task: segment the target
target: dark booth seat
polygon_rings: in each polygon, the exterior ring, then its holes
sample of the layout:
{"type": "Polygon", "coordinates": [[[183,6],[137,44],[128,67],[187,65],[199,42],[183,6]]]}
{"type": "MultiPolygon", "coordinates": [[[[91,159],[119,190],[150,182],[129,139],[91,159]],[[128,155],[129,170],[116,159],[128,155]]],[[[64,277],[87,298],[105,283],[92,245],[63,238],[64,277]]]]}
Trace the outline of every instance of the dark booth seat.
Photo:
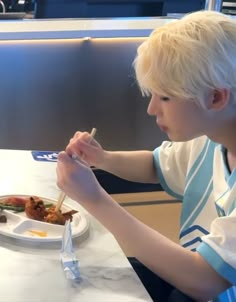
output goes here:
{"type": "Polygon", "coordinates": [[[94,173],[102,187],[110,194],[129,193],[144,192],[163,191],[162,187],[158,184],[140,183],[125,180],[105,171],[98,169],[93,169],[94,173]]]}

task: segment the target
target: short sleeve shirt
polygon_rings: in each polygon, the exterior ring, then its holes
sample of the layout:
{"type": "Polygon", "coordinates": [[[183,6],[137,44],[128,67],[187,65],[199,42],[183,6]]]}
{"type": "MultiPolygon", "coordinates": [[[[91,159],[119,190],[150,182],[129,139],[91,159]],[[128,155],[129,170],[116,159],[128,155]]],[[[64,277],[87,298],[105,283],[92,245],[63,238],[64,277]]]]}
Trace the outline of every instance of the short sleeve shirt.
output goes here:
{"type": "MultiPolygon", "coordinates": [[[[236,168],[231,174],[227,167],[224,147],[210,140],[205,136],[186,142],[163,142],[162,145],[154,150],[154,163],[162,186],[166,192],[182,201],[182,209],[180,223],[180,242],[182,246],[190,250],[198,252],[217,272],[234,285],[236,285],[236,168]]],[[[236,287],[234,286],[222,294],[215,301],[236,301],[236,287]]]]}

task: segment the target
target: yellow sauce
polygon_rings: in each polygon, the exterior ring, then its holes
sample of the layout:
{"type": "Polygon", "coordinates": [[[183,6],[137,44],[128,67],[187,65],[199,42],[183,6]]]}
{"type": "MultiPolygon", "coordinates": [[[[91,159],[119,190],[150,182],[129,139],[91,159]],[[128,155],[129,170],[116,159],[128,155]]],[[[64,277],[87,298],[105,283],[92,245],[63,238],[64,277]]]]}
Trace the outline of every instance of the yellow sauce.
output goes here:
{"type": "Polygon", "coordinates": [[[40,231],[36,230],[29,230],[28,232],[34,235],[36,235],[40,237],[47,237],[47,232],[40,231]]]}

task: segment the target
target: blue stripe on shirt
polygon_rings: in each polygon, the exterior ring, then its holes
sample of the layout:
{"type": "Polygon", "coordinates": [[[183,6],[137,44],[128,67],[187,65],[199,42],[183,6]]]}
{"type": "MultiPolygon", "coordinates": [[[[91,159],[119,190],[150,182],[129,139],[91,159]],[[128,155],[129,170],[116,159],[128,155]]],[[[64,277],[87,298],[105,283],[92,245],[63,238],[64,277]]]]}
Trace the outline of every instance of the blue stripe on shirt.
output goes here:
{"type": "Polygon", "coordinates": [[[202,210],[207,202],[213,189],[212,177],[213,173],[213,161],[214,151],[216,144],[211,142],[207,140],[206,144],[201,152],[188,173],[186,180],[187,185],[184,193],[183,208],[181,218],[181,225],[184,225],[184,228],[188,227],[195,220],[202,210]],[[185,222],[188,221],[188,223],[185,222]]]}
{"type": "Polygon", "coordinates": [[[210,140],[206,140],[206,142],[198,157],[195,161],[188,173],[187,177],[186,178],[186,187],[189,183],[189,181],[192,177],[198,168],[201,162],[205,155],[208,150],[210,144],[210,140]]]}
{"type": "MultiPolygon", "coordinates": [[[[184,198],[182,213],[181,218],[181,226],[184,226],[183,230],[184,229],[185,229],[192,225],[208,201],[213,189],[213,180],[211,179],[207,189],[206,192],[202,192],[202,200],[198,200],[197,199],[198,203],[194,203],[194,196],[193,192],[187,192],[184,198]]],[[[204,189],[206,188],[201,188],[204,189]]]]}
{"type": "Polygon", "coordinates": [[[192,226],[186,230],[185,229],[182,233],[181,231],[180,238],[181,238],[185,236],[186,235],[187,235],[192,232],[197,230],[201,232],[203,235],[207,235],[209,232],[205,230],[205,229],[198,225],[194,225],[192,226]]]}

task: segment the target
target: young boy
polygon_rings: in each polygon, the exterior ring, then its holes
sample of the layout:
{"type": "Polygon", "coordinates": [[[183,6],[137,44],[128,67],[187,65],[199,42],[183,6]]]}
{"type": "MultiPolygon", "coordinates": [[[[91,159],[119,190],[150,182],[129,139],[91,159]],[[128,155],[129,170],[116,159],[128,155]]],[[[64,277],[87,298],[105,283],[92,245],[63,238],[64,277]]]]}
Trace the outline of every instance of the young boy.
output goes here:
{"type": "Polygon", "coordinates": [[[183,19],[172,22],[162,27],[157,28],[139,48],[134,65],[138,82],[143,93],[152,96],[148,108],[148,114],[154,116],[159,127],[166,132],[172,142],[165,142],[153,151],[113,152],[104,150],[95,139],[91,141],[88,133],[77,132],[71,140],[65,151],[59,154],[57,171],[58,185],[68,196],[77,201],[110,230],[121,245],[125,244],[137,259],[158,276],[186,295],[197,301],[236,301],[236,236],[236,83],[236,20],[216,12],[202,11],[187,15],[183,19]],[[90,164],[129,180],[151,183],[159,182],[168,193],[183,201],[182,208],[180,238],[181,247],[137,220],[115,202],[100,186],[91,170],[90,164]],[[72,158],[73,153],[82,159],[75,162],[72,158]]]}

